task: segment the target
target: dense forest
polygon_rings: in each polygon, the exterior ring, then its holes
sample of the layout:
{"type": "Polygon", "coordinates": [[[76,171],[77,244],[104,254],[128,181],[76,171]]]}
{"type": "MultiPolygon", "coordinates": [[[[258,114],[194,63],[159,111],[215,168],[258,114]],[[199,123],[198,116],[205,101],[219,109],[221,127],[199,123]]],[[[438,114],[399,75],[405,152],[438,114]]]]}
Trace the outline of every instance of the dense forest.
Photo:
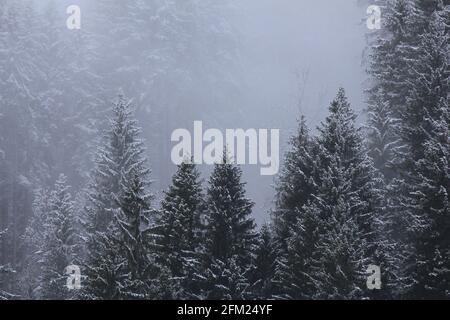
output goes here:
{"type": "Polygon", "coordinates": [[[161,162],[170,162],[170,135],[173,118],[180,125],[207,116],[201,111],[213,105],[207,117],[218,118],[239,89],[237,39],[224,13],[234,9],[224,1],[191,0],[119,1],[97,0],[91,14],[101,24],[89,25],[74,33],[65,29],[64,18],[53,1],[38,9],[31,0],[0,0],[0,299],[412,299],[450,299],[450,2],[446,0],[390,0],[374,1],[383,9],[383,28],[368,32],[365,56],[367,111],[362,126],[344,88],[336,89],[335,98],[328,104],[328,114],[316,128],[309,127],[307,115],[291,114],[299,119],[297,132],[292,136],[274,187],[274,206],[266,223],[258,227],[254,218],[254,202],[248,198],[242,170],[223,148],[222,159],[207,176],[189,159],[179,165],[161,199],[157,198],[153,177],[168,173],[150,170],[161,162]],[[375,265],[381,269],[381,288],[368,289],[368,267],[375,265]],[[81,288],[67,287],[68,266],[80,266],[81,288]]]}

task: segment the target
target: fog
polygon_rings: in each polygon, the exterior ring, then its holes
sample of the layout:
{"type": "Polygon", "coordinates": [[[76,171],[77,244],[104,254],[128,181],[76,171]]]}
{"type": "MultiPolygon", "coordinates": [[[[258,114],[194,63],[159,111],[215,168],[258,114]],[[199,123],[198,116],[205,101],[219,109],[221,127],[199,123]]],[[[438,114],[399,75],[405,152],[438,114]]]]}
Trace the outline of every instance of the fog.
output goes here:
{"type": "MultiPolygon", "coordinates": [[[[448,299],[450,287],[449,257],[449,158],[449,0],[0,0],[0,299],[104,299],[108,300],[151,299],[249,300],[280,299],[448,299]]],[[[186,305],[178,315],[190,314],[186,305]]]]}
{"type": "MultiPolygon", "coordinates": [[[[294,131],[300,114],[306,115],[310,129],[314,129],[326,116],[329,104],[340,86],[345,88],[354,109],[363,117],[365,68],[362,61],[365,44],[366,25],[362,23],[366,13],[366,7],[358,5],[357,1],[339,0],[320,0],[316,1],[284,0],[276,1],[260,0],[242,2],[243,9],[238,22],[243,44],[243,65],[245,81],[248,88],[242,106],[248,113],[249,127],[280,128],[282,141],[286,142],[294,131]]],[[[250,196],[258,203],[256,212],[259,221],[264,220],[272,203],[273,178],[261,177],[251,170],[247,174],[250,196]]],[[[280,149],[285,151],[285,142],[280,149]]]]}
{"type": "MultiPolygon", "coordinates": [[[[106,119],[105,111],[117,93],[123,93],[136,107],[139,123],[143,130],[153,175],[153,191],[159,201],[176,167],[170,160],[171,134],[177,127],[192,130],[194,120],[203,121],[205,127],[224,129],[280,129],[280,151],[281,161],[286,148],[286,142],[295,130],[300,115],[305,115],[311,130],[325,118],[329,104],[340,86],[345,88],[354,109],[363,117],[365,68],[362,63],[366,30],[363,20],[366,14],[366,7],[359,5],[357,0],[286,0],[200,1],[194,11],[176,2],[153,1],[148,6],[161,4],[161,10],[126,20],[118,15],[124,12],[107,5],[108,1],[56,1],[33,1],[43,13],[52,3],[57,9],[56,27],[73,45],[78,33],[87,38],[94,34],[93,40],[77,44],[75,56],[82,59],[77,64],[83,65],[83,53],[88,57],[96,56],[97,61],[87,63],[80,79],[68,80],[64,94],[74,91],[78,84],[87,82],[82,78],[91,72],[101,76],[93,80],[100,89],[89,86],[85,101],[92,105],[91,109],[106,119]],[[162,37],[153,37],[153,24],[147,29],[132,32],[140,33],[141,40],[134,42],[136,35],[127,32],[129,22],[138,20],[143,25],[161,18],[162,24],[174,37],[186,32],[177,39],[164,38],[162,49],[152,41],[161,41],[162,37]],[[68,30],[65,25],[67,17],[66,8],[73,3],[81,7],[81,30],[68,30]],[[161,55],[147,66],[140,65],[137,59],[148,47],[152,47],[152,56],[161,55]],[[171,22],[176,13],[162,18],[170,6],[187,13],[171,22]],[[103,2],[103,10],[111,12],[103,13],[96,5],[103,2]],[[161,59],[166,51],[171,59],[161,59]],[[172,26],[173,21],[178,21],[182,26],[172,26]],[[105,40],[107,32],[111,37],[105,40]]],[[[245,165],[243,169],[249,197],[255,202],[254,215],[259,224],[267,219],[273,202],[275,176],[260,176],[259,166],[245,165]]],[[[61,159],[55,159],[54,163],[62,162],[56,170],[49,167],[49,182],[67,167],[78,173],[65,172],[76,190],[81,190],[86,182],[88,170],[92,167],[89,163],[77,168],[61,159]]],[[[82,145],[96,145],[99,135],[90,134],[78,141],[82,145]]],[[[89,162],[95,149],[86,147],[81,156],[81,162],[89,162]]],[[[201,168],[205,181],[212,167],[203,165],[201,168]]],[[[103,129],[100,121],[91,130],[103,129]]],[[[69,107],[79,112],[79,104],[69,107]]],[[[32,56],[38,60],[46,57],[32,56]]],[[[54,68],[63,67],[55,63],[54,68]]]]}

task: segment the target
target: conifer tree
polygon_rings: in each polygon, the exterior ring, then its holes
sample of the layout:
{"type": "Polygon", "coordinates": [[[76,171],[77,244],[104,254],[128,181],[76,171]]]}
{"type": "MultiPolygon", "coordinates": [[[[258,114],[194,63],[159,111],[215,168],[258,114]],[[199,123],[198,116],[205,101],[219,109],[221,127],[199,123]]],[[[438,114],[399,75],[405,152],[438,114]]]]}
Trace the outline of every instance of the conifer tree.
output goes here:
{"type": "Polygon", "coordinates": [[[223,298],[243,299],[250,284],[248,272],[252,269],[252,264],[254,259],[253,252],[256,242],[255,224],[251,216],[253,204],[245,195],[245,183],[241,182],[242,171],[238,166],[234,165],[228,157],[226,149],[224,149],[222,163],[215,164],[214,169],[209,180],[209,186],[207,191],[205,212],[206,218],[206,248],[204,272],[198,276],[203,281],[202,286],[201,297],[218,299],[223,298]]]}
{"type": "Polygon", "coordinates": [[[193,296],[198,289],[194,281],[196,273],[200,272],[200,268],[204,254],[203,231],[201,218],[203,207],[202,191],[201,182],[199,179],[200,175],[195,165],[188,160],[179,165],[177,171],[172,179],[172,184],[166,193],[161,205],[160,213],[157,225],[157,232],[159,236],[158,243],[162,261],[170,270],[173,277],[180,279],[182,288],[186,292],[182,293],[185,297],[193,296]]]}
{"type": "Polygon", "coordinates": [[[29,225],[26,230],[24,236],[25,258],[24,263],[25,267],[20,271],[20,286],[22,297],[29,299],[39,299],[41,294],[40,285],[40,279],[42,275],[42,264],[40,263],[42,255],[42,251],[45,237],[48,216],[52,210],[50,203],[50,196],[52,191],[49,189],[40,188],[35,191],[33,205],[32,209],[33,213],[29,225]]]}
{"type": "Polygon", "coordinates": [[[316,248],[311,257],[311,262],[313,271],[314,287],[318,290],[314,293],[314,297],[341,298],[357,298],[365,295],[365,268],[371,263],[378,264],[383,263],[382,257],[377,256],[377,251],[384,249],[378,245],[377,220],[381,218],[379,208],[380,195],[377,191],[379,187],[373,164],[364,149],[361,135],[355,124],[355,116],[346,98],[344,90],[341,88],[336,98],[330,105],[330,114],[320,128],[321,168],[322,181],[315,199],[305,210],[308,214],[321,217],[322,221],[318,226],[319,230],[316,248]]]}
{"type": "Polygon", "coordinates": [[[61,174],[50,195],[49,202],[49,211],[44,220],[43,240],[39,252],[41,259],[38,261],[41,266],[42,274],[39,281],[39,295],[41,299],[61,300],[75,298],[75,293],[70,291],[66,285],[67,278],[66,267],[73,265],[78,265],[80,260],[80,247],[78,223],[74,210],[74,204],[66,182],[67,178],[61,174]]]}
{"type": "Polygon", "coordinates": [[[245,183],[241,182],[242,171],[238,166],[234,165],[228,157],[225,149],[223,159],[221,164],[215,164],[214,169],[210,177],[206,200],[206,210],[207,228],[206,232],[207,242],[207,251],[211,260],[218,259],[225,261],[233,256],[236,256],[238,265],[244,267],[250,264],[256,239],[255,224],[251,216],[253,204],[245,195],[245,183]]]}
{"type": "Polygon", "coordinates": [[[264,224],[259,233],[257,245],[255,251],[255,257],[254,268],[251,272],[252,286],[251,290],[254,296],[258,299],[268,299],[272,298],[273,288],[273,280],[275,273],[277,254],[277,249],[275,241],[268,224],[264,224]]]}
{"type": "Polygon", "coordinates": [[[287,255],[278,267],[278,278],[286,298],[297,299],[306,298],[355,299],[370,296],[365,287],[365,272],[369,264],[382,264],[382,269],[385,269],[382,245],[378,245],[378,227],[377,220],[379,213],[378,205],[380,198],[377,185],[378,181],[372,162],[365,152],[361,135],[355,124],[355,117],[342,88],[330,107],[330,114],[319,129],[321,135],[318,139],[320,159],[318,168],[321,180],[313,199],[306,205],[299,209],[297,223],[290,236],[287,255]]]}
{"type": "Polygon", "coordinates": [[[446,234],[445,221],[440,219],[446,215],[433,215],[429,212],[445,212],[446,200],[438,190],[446,190],[445,179],[430,178],[435,172],[431,169],[441,165],[445,158],[442,145],[436,142],[445,122],[442,110],[448,109],[448,16],[448,1],[435,0],[427,1],[417,0],[411,1],[395,0],[388,3],[383,32],[373,48],[371,71],[373,78],[373,85],[369,93],[369,147],[376,166],[386,179],[387,184],[384,191],[383,225],[382,229],[383,243],[396,253],[389,258],[391,266],[395,266],[393,274],[396,284],[392,292],[397,297],[410,297],[417,298],[445,296],[445,282],[437,275],[446,273],[439,265],[443,262],[437,258],[445,250],[441,246],[440,234],[446,234]],[[439,220],[439,228],[435,223],[435,219],[439,220]],[[436,285],[436,280],[440,282],[441,286],[436,285]]]}
{"type": "Polygon", "coordinates": [[[276,270],[273,281],[273,293],[275,297],[298,299],[307,291],[306,287],[307,281],[298,263],[302,264],[310,249],[309,245],[314,245],[306,239],[297,241],[291,239],[293,233],[297,233],[298,223],[302,208],[311,201],[317,191],[320,178],[318,168],[318,146],[314,138],[310,137],[305,118],[303,116],[299,124],[298,134],[291,139],[291,148],[286,155],[283,169],[277,186],[276,207],[273,215],[274,235],[277,246],[277,261],[276,270]],[[294,249],[294,245],[299,247],[294,249]]]}
{"type": "Polygon", "coordinates": [[[371,76],[371,87],[368,91],[368,145],[370,154],[374,161],[375,166],[383,175],[387,181],[395,177],[396,172],[393,167],[398,141],[398,119],[404,110],[408,90],[409,68],[408,62],[413,54],[408,48],[415,41],[414,32],[415,24],[414,5],[409,0],[394,0],[387,3],[383,17],[383,29],[376,32],[377,36],[371,45],[369,72],[371,76]]]}
{"type": "Polygon", "coordinates": [[[302,117],[299,124],[299,128],[297,133],[291,140],[290,144],[291,148],[285,157],[285,161],[276,190],[276,207],[273,213],[273,223],[275,234],[275,239],[278,243],[281,254],[285,253],[287,246],[287,240],[290,235],[290,229],[297,223],[297,210],[299,209],[309,201],[317,188],[317,182],[318,178],[316,170],[317,154],[317,147],[313,139],[309,135],[309,131],[304,117],[302,117]]]}
{"type": "Polygon", "coordinates": [[[151,197],[146,190],[146,183],[137,171],[133,171],[129,181],[123,181],[124,194],[118,199],[118,209],[115,209],[114,219],[113,223],[117,229],[114,233],[108,235],[113,244],[117,246],[117,250],[116,255],[120,257],[121,261],[121,267],[119,271],[122,277],[117,283],[119,298],[124,299],[145,299],[152,298],[160,293],[157,281],[158,271],[154,255],[151,254],[154,247],[151,231],[152,220],[152,211],[149,204],[151,197]]]}
{"type": "Polygon", "coordinates": [[[449,77],[450,73],[449,62],[449,37],[443,13],[438,11],[433,14],[426,30],[421,36],[411,74],[410,88],[406,106],[407,110],[401,119],[401,136],[404,149],[399,167],[401,177],[393,182],[392,189],[401,196],[392,200],[392,208],[405,220],[402,239],[406,250],[403,261],[405,276],[404,289],[406,297],[415,298],[447,298],[449,289],[446,268],[441,266],[446,263],[444,254],[448,249],[446,238],[448,234],[448,184],[445,166],[448,166],[448,135],[446,131],[448,127],[448,93],[450,89],[449,77]]]}
{"type": "Polygon", "coordinates": [[[153,219],[150,215],[150,196],[147,190],[149,183],[148,177],[150,172],[146,165],[143,143],[139,138],[139,129],[136,121],[132,117],[130,104],[125,102],[124,98],[120,97],[113,107],[113,118],[110,123],[110,128],[106,133],[104,145],[99,148],[96,161],[96,167],[92,175],[92,180],[88,193],[88,201],[86,207],[86,223],[87,261],[85,266],[86,280],[86,286],[83,294],[85,298],[104,299],[122,299],[129,298],[132,293],[136,297],[149,298],[152,294],[147,289],[152,287],[154,277],[147,277],[148,267],[154,259],[154,253],[148,249],[151,242],[147,237],[153,219]],[[143,291],[131,292],[132,288],[137,286],[143,291]],[[145,274],[145,284],[143,278],[145,274]]]}

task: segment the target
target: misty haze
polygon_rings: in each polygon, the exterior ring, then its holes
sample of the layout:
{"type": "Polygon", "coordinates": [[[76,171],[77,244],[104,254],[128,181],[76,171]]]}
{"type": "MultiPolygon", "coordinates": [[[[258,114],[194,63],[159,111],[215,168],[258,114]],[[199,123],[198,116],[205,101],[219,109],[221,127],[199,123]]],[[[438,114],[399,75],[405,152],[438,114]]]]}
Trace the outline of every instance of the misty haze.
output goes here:
{"type": "Polygon", "coordinates": [[[170,299],[234,299],[450,299],[450,173],[449,44],[450,4],[448,0],[13,0],[0,0],[0,300],[19,299],[170,299]]]}

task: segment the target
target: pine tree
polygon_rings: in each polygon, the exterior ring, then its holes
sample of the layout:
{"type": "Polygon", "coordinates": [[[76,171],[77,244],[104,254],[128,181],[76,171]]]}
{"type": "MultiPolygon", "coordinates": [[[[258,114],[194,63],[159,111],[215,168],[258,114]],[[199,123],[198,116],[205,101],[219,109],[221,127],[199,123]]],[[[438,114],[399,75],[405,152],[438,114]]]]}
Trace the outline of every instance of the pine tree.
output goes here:
{"type": "Polygon", "coordinates": [[[44,299],[61,300],[74,298],[76,294],[66,287],[67,276],[66,267],[79,264],[80,258],[79,226],[74,211],[74,204],[67,183],[67,178],[61,174],[54,188],[50,195],[49,204],[50,211],[45,218],[43,240],[39,251],[42,258],[38,261],[41,265],[42,274],[40,278],[40,298],[44,299]]]}
{"type": "Polygon", "coordinates": [[[381,268],[385,269],[382,245],[377,245],[379,239],[377,234],[380,196],[378,192],[378,180],[372,163],[363,147],[363,142],[360,132],[355,126],[355,116],[345,96],[345,92],[342,88],[330,107],[330,114],[319,129],[320,135],[318,139],[320,159],[318,166],[321,180],[313,199],[306,205],[299,209],[297,223],[290,236],[287,254],[278,267],[278,278],[287,298],[296,299],[307,298],[354,299],[371,296],[365,287],[366,280],[365,273],[369,264],[382,264],[381,268]]]}
{"type": "Polygon", "coordinates": [[[369,73],[371,77],[371,87],[368,91],[368,141],[369,151],[376,167],[383,175],[388,182],[397,174],[393,167],[398,140],[398,119],[404,111],[405,101],[408,92],[409,66],[408,62],[411,58],[412,53],[409,46],[415,41],[414,32],[415,28],[414,7],[409,0],[395,0],[388,3],[384,9],[383,28],[377,33],[378,37],[371,43],[369,73]]]}
{"type": "Polygon", "coordinates": [[[402,124],[400,132],[402,140],[407,146],[413,161],[419,159],[423,156],[423,147],[425,142],[432,131],[432,120],[437,120],[440,116],[448,103],[449,81],[448,83],[449,69],[448,54],[449,40],[449,36],[446,30],[444,17],[437,13],[433,15],[432,20],[426,32],[419,37],[420,41],[417,51],[413,66],[410,72],[409,93],[407,97],[405,113],[401,116],[402,124]]]}
{"type": "Polygon", "coordinates": [[[303,257],[307,256],[311,248],[307,246],[314,244],[305,240],[292,241],[292,235],[298,232],[298,221],[302,208],[312,200],[317,191],[320,179],[318,168],[318,146],[314,138],[310,137],[305,118],[303,116],[299,124],[298,134],[291,139],[291,148],[285,158],[285,162],[277,188],[276,203],[276,208],[273,216],[274,220],[275,238],[278,248],[277,253],[278,259],[273,283],[275,296],[279,298],[288,298],[299,299],[307,291],[306,287],[307,281],[298,263],[303,263],[303,257]],[[294,249],[296,245],[300,246],[294,249]]]}
{"type": "Polygon", "coordinates": [[[260,230],[257,245],[254,253],[255,255],[254,270],[251,271],[252,287],[251,291],[257,299],[268,299],[272,298],[273,292],[273,279],[275,274],[275,270],[277,257],[277,247],[269,225],[264,224],[260,230]]]}
{"type": "Polygon", "coordinates": [[[160,247],[161,259],[170,270],[173,277],[180,279],[182,288],[186,292],[180,293],[187,297],[194,295],[198,289],[194,279],[196,273],[200,272],[200,268],[204,251],[203,234],[203,230],[201,218],[203,207],[201,183],[199,179],[200,175],[195,165],[196,164],[186,161],[180,165],[172,179],[172,184],[166,193],[161,205],[161,210],[157,224],[159,237],[158,244],[160,247]]]}
{"type": "Polygon", "coordinates": [[[242,171],[239,167],[232,164],[227,155],[225,149],[222,163],[216,164],[210,177],[206,200],[206,210],[207,228],[206,232],[207,242],[207,251],[212,259],[220,259],[225,261],[235,255],[238,259],[237,263],[241,266],[246,266],[252,261],[252,251],[255,244],[256,234],[254,230],[255,224],[251,216],[253,204],[249,199],[245,197],[245,183],[241,182],[242,171]]]}
{"type": "MultiPolygon", "coordinates": [[[[305,210],[310,214],[319,215],[322,219],[322,223],[318,226],[319,232],[317,246],[311,257],[314,285],[319,290],[313,295],[317,297],[338,298],[357,298],[363,296],[365,281],[365,269],[369,263],[379,264],[383,262],[381,257],[377,256],[377,250],[384,249],[377,244],[379,239],[377,233],[377,219],[381,218],[379,208],[380,195],[378,191],[378,181],[373,165],[364,148],[361,134],[355,126],[355,116],[345,96],[345,91],[341,89],[336,98],[331,104],[330,114],[320,129],[319,143],[322,149],[321,164],[322,180],[319,191],[314,200],[305,210]]],[[[383,264],[382,269],[386,269],[383,264]]]]}
{"type": "Polygon", "coordinates": [[[40,298],[40,279],[42,275],[42,265],[41,260],[43,251],[43,245],[45,241],[47,221],[48,221],[48,216],[52,211],[50,201],[51,190],[43,188],[39,188],[34,192],[33,213],[29,225],[26,230],[24,236],[25,258],[24,263],[25,267],[20,271],[20,283],[21,293],[24,298],[36,300],[40,298]]]}
{"type": "Polygon", "coordinates": [[[290,235],[290,230],[297,222],[297,210],[299,209],[309,201],[317,188],[317,182],[318,178],[316,170],[317,152],[317,147],[314,141],[309,135],[309,131],[304,117],[302,117],[299,126],[297,135],[292,138],[290,143],[291,149],[286,155],[284,165],[279,180],[276,191],[276,207],[273,213],[273,222],[276,240],[281,251],[281,254],[285,253],[287,246],[287,240],[290,235]]]}
{"type": "Polygon", "coordinates": [[[158,270],[154,256],[150,254],[154,248],[152,245],[153,241],[151,233],[152,216],[152,211],[149,205],[151,197],[146,191],[147,185],[140,172],[135,171],[131,173],[130,181],[124,181],[124,193],[118,200],[118,207],[115,211],[113,224],[118,229],[108,237],[110,241],[117,246],[116,255],[120,257],[120,272],[123,278],[116,283],[118,291],[119,298],[124,299],[147,299],[158,293],[158,285],[155,279],[158,274],[158,270]]]}
{"type": "Polygon", "coordinates": [[[412,204],[416,210],[420,210],[419,217],[422,229],[417,230],[415,245],[416,250],[413,258],[416,263],[409,270],[416,283],[411,288],[410,296],[425,299],[450,299],[450,255],[450,245],[448,239],[450,235],[450,155],[450,120],[448,106],[442,118],[434,121],[434,137],[425,143],[424,158],[417,161],[417,183],[412,194],[413,198],[412,204]]]}
{"type": "Polygon", "coordinates": [[[402,196],[392,202],[392,207],[408,222],[404,224],[403,237],[404,244],[407,249],[403,263],[405,272],[405,293],[408,298],[447,298],[449,287],[446,281],[447,271],[442,265],[446,263],[445,258],[440,258],[448,249],[446,238],[448,234],[448,184],[445,167],[448,163],[446,127],[448,127],[448,99],[450,70],[448,61],[449,39],[443,14],[437,11],[433,16],[420,40],[417,50],[417,55],[411,72],[410,91],[406,105],[407,111],[402,117],[401,136],[404,148],[399,169],[402,176],[393,182],[392,189],[402,196]],[[445,169],[437,169],[443,165],[445,169]]]}
{"type": "Polygon", "coordinates": [[[237,299],[243,298],[244,292],[250,281],[245,277],[252,266],[253,258],[253,252],[256,242],[255,224],[251,216],[253,203],[245,197],[245,184],[241,182],[242,171],[239,167],[232,164],[227,155],[228,151],[224,150],[222,163],[216,164],[209,180],[209,185],[206,198],[206,255],[205,259],[206,273],[200,276],[204,279],[203,294],[207,298],[219,298],[219,293],[223,293],[223,298],[231,297],[237,299]],[[228,280],[222,277],[230,275],[234,275],[228,280]]]}
{"type": "MultiPolygon", "coordinates": [[[[433,176],[433,169],[424,169],[436,167],[435,160],[441,165],[443,157],[445,147],[436,147],[437,135],[436,124],[445,122],[442,110],[448,109],[448,1],[435,0],[429,1],[417,0],[413,1],[395,0],[388,4],[384,33],[373,49],[371,73],[373,77],[374,83],[369,96],[369,146],[377,168],[383,173],[388,183],[385,190],[384,215],[382,232],[385,245],[397,254],[390,257],[390,264],[396,267],[393,275],[397,289],[392,290],[396,297],[427,298],[425,297],[445,296],[445,283],[437,274],[445,274],[445,268],[439,267],[442,262],[438,257],[445,249],[440,247],[440,237],[433,230],[437,226],[429,212],[445,212],[446,200],[439,192],[441,184],[445,188],[445,180],[433,178],[437,183],[431,183],[429,175],[433,176]],[[433,284],[438,278],[442,286],[433,284]],[[430,149],[434,150],[435,155],[430,157],[430,149]],[[428,193],[432,188],[434,193],[428,193]]],[[[439,220],[438,234],[446,234],[445,221],[439,220]]]]}
{"type": "Polygon", "coordinates": [[[110,123],[110,128],[106,133],[104,143],[99,149],[97,156],[96,164],[88,194],[88,202],[86,206],[86,223],[87,261],[85,266],[87,279],[83,297],[98,299],[118,299],[134,297],[148,298],[152,293],[146,290],[151,287],[153,279],[149,277],[143,280],[149,271],[148,267],[154,257],[153,252],[148,249],[150,242],[147,237],[152,222],[149,212],[149,202],[150,196],[146,191],[150,183],[148,177],[150,172],[145,163],[143,142],[139,138],[139,129],[136,121],[132,117],[130,105],[121,96],[113,107],[113,118],[110,123]]]}
{"type": "Polygon", "coordinates": [[[297,221],[293,226],[290,235],[286,240],[287,244],[287,253],[279,257],[277,261],[273,283],[275,288],[274,297],[278,299],[311,299],[316,291],[315,284],[311,276],[312,271],[310,266],[313,252],[315,252],[315,247],[319,238],[319,229],[322,223],[321,216],[315,212],[303,209],[296,209],[297,221]]]}

